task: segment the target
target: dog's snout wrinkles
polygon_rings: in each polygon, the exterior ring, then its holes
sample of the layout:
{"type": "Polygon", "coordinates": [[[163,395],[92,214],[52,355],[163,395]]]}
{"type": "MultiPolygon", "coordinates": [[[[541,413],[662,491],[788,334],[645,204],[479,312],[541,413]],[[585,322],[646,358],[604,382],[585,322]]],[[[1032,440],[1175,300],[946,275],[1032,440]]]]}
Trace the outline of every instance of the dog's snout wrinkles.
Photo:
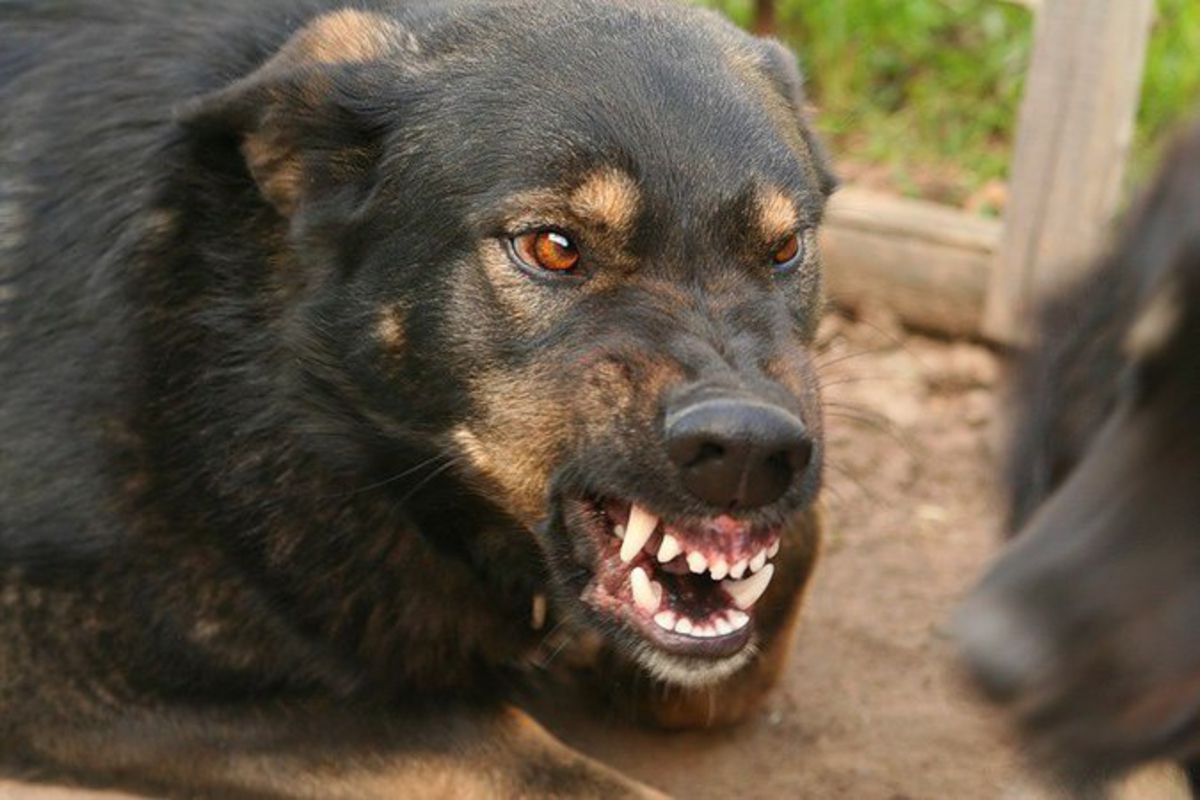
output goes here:
{"type": "Polygon", "coordinates": [[[770,404],[738,399],[718,399],[693,404],[668,415],[665,430],[668,455],[679,471],[683,484],[692,495],[713,506],[724,509],[760,507],[772,503],[783,495],[796,477],[805,470],[812,458],[813,444],[802,422],[787,410],[770,404]]]}

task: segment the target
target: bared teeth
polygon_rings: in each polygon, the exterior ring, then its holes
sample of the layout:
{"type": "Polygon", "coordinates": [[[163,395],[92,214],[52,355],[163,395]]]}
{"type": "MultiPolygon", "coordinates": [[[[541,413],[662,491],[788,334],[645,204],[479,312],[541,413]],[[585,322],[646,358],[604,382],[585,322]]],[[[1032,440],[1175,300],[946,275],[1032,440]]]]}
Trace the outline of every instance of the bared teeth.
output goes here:
{"type": "Polygon", "coordinates": [[[676,538],[669,533],[665,533],[661,544],[657,554],[657,558],[660,563],[666,563],[672,560],[682,552],[682,546],[676,538]]]}
{"type": "Polygon", "coordinates": [[[687,562],[689,569],[692,573],[699,574],[708,570],[708,564],[707,560],[703,554],[697,551],[693,551],[687,555],[687,562]]]}
{"type": "Polygon", "coordinates": [[[749,568],[752,573],[757,573],[762,570],[766,562],[768,556],[766,550],[761,550],[750,561],[749,568]]]}
{"type": "Polygon", "coordinates": [[[677,614],[669,610],[665,610],[656,614],[653,619],[656,624],[661,628],[667,631],[674,631],[675,626],[677,619],[677,614]]]}
{"type": "Polygon", "coordinates": [[[729,571],[728,565],[724,558],[717,556],[709,565],[709,571],[713,580],[719,581],[726,577],[729,571]]]}
{"type": "Polygon", "coordinates": [[[742,578],[749,566],[749,559],[742,559],[730,567],[729,573],[729,577],[739,581],[742,578]]]}
{"type": "Polygon", "coordinates": [[[767,558],[773,558],[777,555],[780,550],[781,544],[779,539],[777,539],[769,546],[767,553],[767,558]]]}
{"type": "Polygon", "coordinates": [[[637,567],[632,570],[630,577],[632,592],[635,603],[645,611],[650,614],[657,612],[661,602],[662,594],[662,588],[655,582],[651,580],[644,569],[637,567]]]}
{"type": "Polygon", "coordinates": [[[749,615],[737,609],[732,609],[714,614],[702,620],[690,619],[667,608],[655,614],[653,619],[657,626],[663,630],[695,638],[715,638],[728,635],[744,628],[750,621],[749,615]]]}
{"type": "Polygon", "coordinates": [[[730,596],[739,609],[749,609],[762,596],[770,582],[774,571],[774,565],[766,565],[762,570],[744,580],[737,581],[727,580],[722,582],[721,586],[730,596]]]}
{"type": "Polygon", "coordinates": [[[621,561],[628,564],[644,547],[649,540],[658,523],[658,518],[639,505],[635,503],[631,506],[629,518],[620,552],[621,561]]]}

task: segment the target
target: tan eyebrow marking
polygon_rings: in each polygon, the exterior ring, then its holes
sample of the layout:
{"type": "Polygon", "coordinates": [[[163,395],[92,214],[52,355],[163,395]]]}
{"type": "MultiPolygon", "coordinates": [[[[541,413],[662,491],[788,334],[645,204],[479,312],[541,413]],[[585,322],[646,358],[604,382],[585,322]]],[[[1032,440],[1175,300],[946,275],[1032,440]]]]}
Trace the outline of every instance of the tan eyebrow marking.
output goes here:
{"type": "Polygon", "coordinates": [[[574,214],[586,220],[594,221],[610,228],[626,231],[631,227],[637,212],[641,194],[630,176],[616,169],[604,169],[589,176],[569,197],[569,207],[574,214]]]}
{"type": "Polygon", "coordinates": [[[769,240],[778,240],[796,231],[799,226],[800,219],[793,201],[776,188],[769,188],[759,192],[758,203],[759,226],[765,238],[769,240]]]}

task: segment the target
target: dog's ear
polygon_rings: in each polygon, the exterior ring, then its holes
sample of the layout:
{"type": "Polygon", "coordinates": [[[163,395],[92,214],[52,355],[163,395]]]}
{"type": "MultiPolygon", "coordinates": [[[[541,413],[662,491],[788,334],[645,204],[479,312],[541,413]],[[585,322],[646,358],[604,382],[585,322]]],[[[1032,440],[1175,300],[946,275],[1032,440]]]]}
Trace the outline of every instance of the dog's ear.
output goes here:
{"type": "Polygon", "coordinates": [[[794,54],[775,39],[758,39],[759,66],[776,91],[782,96],[799,125],[800,134],[813,158],[818,175],[820,190],[827,196],[837,188],[839,181],[831,169],[829,159],[823,145],[813,132],[803,79],[794,54]]]}
{"type": "Polygon", "coordinates": [[[265,199],[286,218],[313,202],[361,200],[371,184],[380,153],[383,125],[379,101],[389,60],[400,61],[411,46],[408,34],[391,20],[366,12],[346,10],[319,17],[292,37],[274,56],[252,73],[226,87],[185,104],[177,113],[177,120],[195,136],[236,141],[247,168],[265,199]]]}

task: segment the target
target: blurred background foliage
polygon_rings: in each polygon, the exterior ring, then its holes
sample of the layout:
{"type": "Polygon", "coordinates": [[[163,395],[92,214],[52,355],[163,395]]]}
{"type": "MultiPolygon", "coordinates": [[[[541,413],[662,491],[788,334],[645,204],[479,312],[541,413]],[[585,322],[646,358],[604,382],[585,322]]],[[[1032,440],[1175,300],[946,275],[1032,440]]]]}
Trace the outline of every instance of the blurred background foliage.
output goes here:
{"type": "MultiPolygon", "coordinates": [[[[776,0],[776,35],[796,51],[807,76],[810,99],[843,176],[857,183],[971,208],[982,213],[997,213],[1004,201],[1004,184],[1024,78],[1032,46],[1033,12],[1008,0],[776,0]]],[[[1160,0],[1148,54],[1136,137],[1130,163],[1130,181],[1144,178],[1177,121],[1200,113],[1200,0],[1160,0]]],[[[748,28],[753,14],[753,0],[700,0],[748,28]]]]}

